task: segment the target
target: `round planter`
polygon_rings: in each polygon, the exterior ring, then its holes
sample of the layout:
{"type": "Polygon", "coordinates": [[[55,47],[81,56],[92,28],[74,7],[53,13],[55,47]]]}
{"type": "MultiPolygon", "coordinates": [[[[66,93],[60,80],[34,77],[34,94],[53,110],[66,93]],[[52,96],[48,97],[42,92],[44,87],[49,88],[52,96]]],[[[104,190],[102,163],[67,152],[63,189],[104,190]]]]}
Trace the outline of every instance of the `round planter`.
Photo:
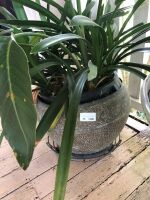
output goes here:
{"type": "MultiPolygon", "coordinates": [[[[77,120],[75,134],[74,142],[72,152],[75,158],[85,158],[94,157],[99,155],[112,147],[114,142],[119,135],[125,124],[129,114],[130,108],[130,101],[127,90],[120,81],[121,85],[117,90],[111,94],[105,97],[86,103],[82,103],[79,107],[77,120]]],[[[60,147],[63,130],[65,119],[64,115],[62,115],[54,130],[50,131],[50,136],[51,144],[58,148],[60,147]]],[[[40,119],[47,107],[45,103],[38,101],[37,106],[38,113],[40,114],[40,119]]]]}

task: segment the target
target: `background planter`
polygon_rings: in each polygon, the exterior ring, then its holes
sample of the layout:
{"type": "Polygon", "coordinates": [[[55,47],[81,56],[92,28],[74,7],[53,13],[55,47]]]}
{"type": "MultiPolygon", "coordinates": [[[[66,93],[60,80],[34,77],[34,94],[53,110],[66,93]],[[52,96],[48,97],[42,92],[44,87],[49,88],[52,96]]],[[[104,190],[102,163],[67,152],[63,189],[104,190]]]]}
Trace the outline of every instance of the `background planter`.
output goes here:
{"type": "MultiPolygon", "coordinates": [[[[120,133],[125,124],[126,120],[127,120],[130,109],[130,102],[127,90],[121,82],[121,87],[117,91],[110,95],[101,99],[96,100],[88,103],[80,104],[78,114],[76,127],[74,143],[72,151],[74,155],[79,155],[76,157],[85,157],[99,155],[99,153],[107,149],[111,148],[113,143],[116,139],[120,133]],[[81,113],[96,113],[96,121],[80,121],[81,113]]],[[[64,123],[65,118],[62,116],[56,126],[55,129],[50,132],[51,144],[59,148],[61,144],[61,139],[63,131],[64,123]]],[[[44,115],[43,114],[47,107],[45,103],[38,101],[37,106],[38,111],[40,115],[44,115]]]]}

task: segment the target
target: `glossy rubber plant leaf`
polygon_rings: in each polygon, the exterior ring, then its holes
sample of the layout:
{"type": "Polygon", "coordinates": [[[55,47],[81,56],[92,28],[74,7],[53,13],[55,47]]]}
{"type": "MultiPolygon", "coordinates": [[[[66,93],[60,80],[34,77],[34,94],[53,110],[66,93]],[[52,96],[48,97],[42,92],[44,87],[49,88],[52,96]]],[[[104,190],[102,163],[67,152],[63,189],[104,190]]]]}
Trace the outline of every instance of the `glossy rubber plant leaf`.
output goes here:
{"type": "Polygon", "coordinates": [[[3,132],[3,134],[8,141],[14,152],[17,160],[22,168],[25,169],[27,168],[31,160],[35,144],[35,140],[36,134],[35,130],[36,126],[36,113],[34,105],[33,106],[31,87],[31,81],[29,76],[28,61],[26,55],[20,46],[18,46],[14,40],[10,37],[6,38],[1,37],[0,42],[0,102],[0,110],[3,132]]]}
{"type": "Polygon", "coordinates": [[[58,163],[56,178],[55,187],[54,200],[64,200],[65,193],[69,170],[73,143],[74,139],[74,135],[77,117],[78,107],[83,89],[85,83],[87,79],[88,70],[85,70],[81,72],[80,76],[79,76],[74,89],[73,94],[72,94],[70,99],[69,100],[69,105],[67,113],[66,121],[65,123],[60,152],[58,163]]]}
{"type": "Polygon", "coordinates": [[[51,36],[43,40],[33,47],[32,51],[30,52],[33,53],[37,53],[42,51],[48,48],[49,47],[51,47],[62,42],[75,39],[81,39],[81,37],[75,34],[71,34],[67,33],[69,34],[60,34],[55,36],[51,36]]]}

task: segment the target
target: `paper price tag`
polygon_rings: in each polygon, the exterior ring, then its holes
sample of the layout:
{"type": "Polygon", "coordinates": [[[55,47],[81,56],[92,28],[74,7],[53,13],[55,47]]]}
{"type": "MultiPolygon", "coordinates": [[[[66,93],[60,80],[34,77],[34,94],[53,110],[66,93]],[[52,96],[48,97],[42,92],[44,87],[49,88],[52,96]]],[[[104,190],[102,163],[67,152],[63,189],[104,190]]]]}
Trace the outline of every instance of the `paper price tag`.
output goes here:
{"type": "Polygon", "coordinates": [[[88,122],[92,122],[96,121],[96,113],[80,113],[80,121],[88,122]]]}

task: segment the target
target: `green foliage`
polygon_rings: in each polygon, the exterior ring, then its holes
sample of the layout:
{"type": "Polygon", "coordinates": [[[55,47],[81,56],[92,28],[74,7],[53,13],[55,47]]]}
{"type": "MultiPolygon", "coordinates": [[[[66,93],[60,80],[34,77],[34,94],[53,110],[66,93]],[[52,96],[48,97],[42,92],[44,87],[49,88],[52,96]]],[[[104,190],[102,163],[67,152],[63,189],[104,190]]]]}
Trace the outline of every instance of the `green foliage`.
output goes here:
{"type": "Polygon", "coordinates": [[[54,200],[59,200],[64,199],[67,181],[69,170],[71,156],[73,143],[74,138],[74,134],[76,123],[77,116],[78,106],[80,102],[80,98],[83,90],[84,85],[87,79],[87,70],[82,70],[84,71],[81,71],[76,81],[72,80],[71,84],[74,83],[74,85],[70,87],[72,87],[72,94],[70,99],[69,102],[68,110],[65,124],[64,129],[64,131],[61,146],[60,156],[59,156],[57,172],[55,187],[54,200]]]}
{"type": "Polygon", "coordinates": [[[0,51],[0,88],[1,86],[0,95],[1,119],[2,120],[3,134],[6,137],[10,144],[20,165],[25,170],[28,166],[32,157],[33,152],[35,143],[36,131],[35,132],[36,124],[36,114],[34,106],[32,102],[31,85],[27,60],[26,56],[24,52],[11,38],[5,39],[1,38],[0,45],[1,46],[0,51]]]}
{"type": "Polygon", "coordinates": [[[45,39],[40,42],[34,46],[31,52],[32,53],[37,53],[42,51],[57,44],[59,44],[64,41],[76,39],[82,38],[80,36],[73,34],[62,34],[60,35],[52,36],[45,39]]]}
{"type": "Polygon", "coordinates": [[[81,8],[81,1],[77,0],[77,9],[74,9],[71,0],[66,0],[63,7],[53,0],[42,0],[47,4],[47,8],[43,7],[38,0],[34,1],[30,0],[12,0],[16,17],[4,8],[0,6],[0,12],[6,19],[0,19],[0,24],[3,28],[0,32],[0,86],[2,89],[0,92],[0,112],[2,120],[3,133],[0,137],[1,141],[4,135],[8,140],[12,148],[17,156],[17,160],[24,169],[29,165],[35,145],[35,141],[39,142],[56,119],[65,104],[66,110],[66,118],[57,172],[54,200],[62,200],[64,199],[69,167],[78,107],[80,99],[85,83],[87,88],[91,90],[91,84],[95,88],[107,77],[119,68],[134,73],[143,79],[147,76],[137,69],[150,70],[150,66],[131,62],[124,62],[124,58],[134,53],[150,50],[149,48],[139,48],[139,45],[149,42],[150,38],[149,36],[142,39],[140,37],[150,30],[150,23],[145,24],[141,23],[127,30],[127,24],[133,15],[145,0],[137,0],[133,7],[122,7],[124,0],[116,0],[113,7],[107,1],[99,0],[98,8],[95,19],[91,19],[91,11],[96,2],[92,0],[88,0],[84,12],[81,8]],[[42,92],[47,95],[53,95],[55,100],[51,104],[45,113],[35,131],[36,120],[36,116],[31,94],[31,84],[37,85],[42,92]],[[38,12],[41,20],[36,21],[32,20],[28,20],[23,6],[31,8],[32,10],[38,12]],[[126,15],[126,19],[119,31],[115,30],[115,19],[126,15]],[[60,17],[57,16],[48,9],[52,6],[59,12],[60,17]],[[56,88],[55,82],[59,84],[59,89],[56,88]]]}

